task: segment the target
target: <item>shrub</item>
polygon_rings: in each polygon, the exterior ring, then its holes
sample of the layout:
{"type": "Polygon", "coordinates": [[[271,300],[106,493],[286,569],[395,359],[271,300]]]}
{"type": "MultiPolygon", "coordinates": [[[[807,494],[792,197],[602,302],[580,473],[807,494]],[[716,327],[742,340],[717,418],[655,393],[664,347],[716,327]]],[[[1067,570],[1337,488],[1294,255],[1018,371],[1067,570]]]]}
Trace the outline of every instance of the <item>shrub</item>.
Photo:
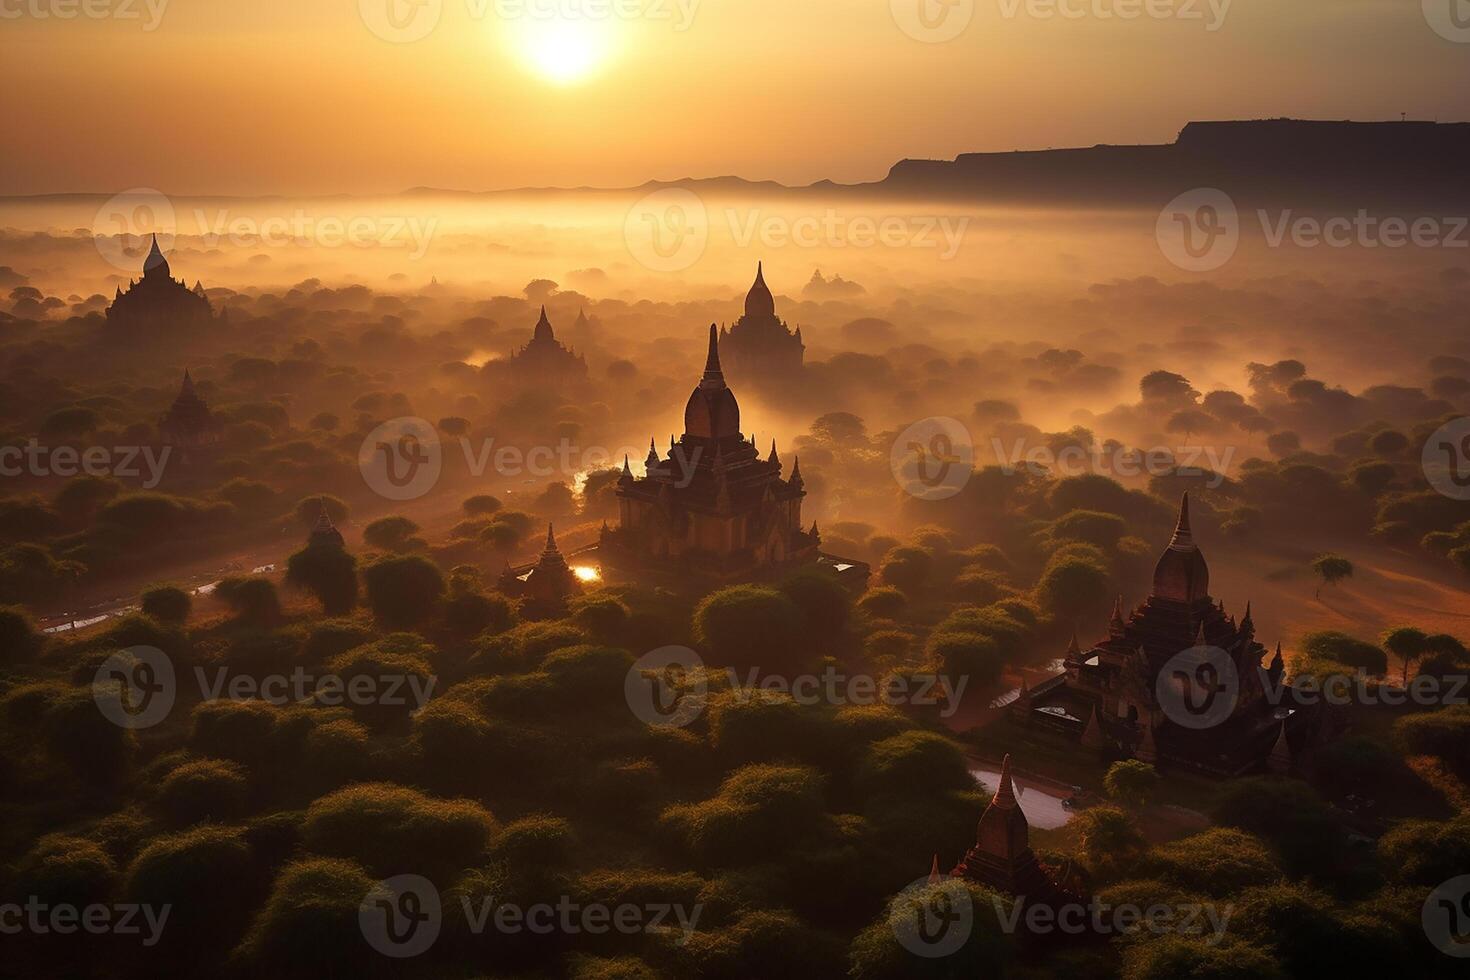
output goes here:
{"type": "Polygon", "coordinates": [[[150,588],[143,593],[141,599],[141,610],[144,614],[164,622],[179,624],[184,622],[188,619],[192,606],[192,600],[188,592],[174,586],[162,585],[150,588]]]}
{"type": "Polygon", "coordinates": [[[311,803],[301,828],[306,846],[323,855],[353,859],[376,873],[391,873],[406,865],[452,873],[480,861],[496,825],[490,813],[470,800],[437,800],[407,787],[389,783],[367,783],[347,787],[311,803]]]}
{"type": "Polygon", "coordinates": [[[376,883],[355,862],[307,857],[283,868],[240,949],[243,959],[254,965],[259,974],[302,978],[335,975],[369,977],[378,955],[363,939],[358,910],[371,894],[376,883]]]}
{"type": "Polygon", "coordinates": [[[740,585],[719,590],[706,596],[696,607],[694,615],[694,637],[719,665],[748,666],[790,664],[795,651],[794,646],[803,624],[802,613],[788,597],[773,589],[749,585],[740,585]]]}
{"type": "Polygon", "coordinates": [[[375,615],[382,623],[392,629],[410,629],[426,621],[434,611],[435,604],[444,591],[445,583],[440,570],[425,557],[414,555],[381,558],[365,567],[363,572],[369,604],[375,615]]]}
{"type": "Polygon", "coordinates": [[[225,821],[241,815],[246,809],[248,786],[243,768],[234,762],[216,759],[204,759],[186,763],[170,771],[159,785],[156,801],[158,807],[173,823],[183,825],[208,820],[225,821]]]}

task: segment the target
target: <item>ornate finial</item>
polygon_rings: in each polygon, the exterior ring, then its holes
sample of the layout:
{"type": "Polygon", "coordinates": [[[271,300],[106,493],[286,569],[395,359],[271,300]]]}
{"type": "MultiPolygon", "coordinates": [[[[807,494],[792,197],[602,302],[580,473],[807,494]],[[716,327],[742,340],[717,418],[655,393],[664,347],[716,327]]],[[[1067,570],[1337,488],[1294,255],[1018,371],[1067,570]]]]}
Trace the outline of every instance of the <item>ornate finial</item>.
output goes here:
{"type": "Polygon", "coordinates": [[[1208,645],[1206,637],[1204,620],[1201,619],[1195,641],[1196,647],[1202,647],[1208,645]]]}
{"type": "Polygon", "coordinates": [[[1066,652],[1069,658],[1074,658],[1080,655],[1081,651],[1076,628],[1074,625],[1066,652]]]}
{"type": "Polygon", "coordinates": [[[1010,756],[1008,752],[1004,757],[997,790],[992,801],[992,806],[1004,808],[1015,808],[1017,804],[1012,780],[1010,756]]]}
{"type": "Polygon", "coordinates": [[[1123,612],[1123,599],[1121,593],[1116,597],[1114,607],[1110,622],[1113,627],[1122,628],[1125,624],[1123,612]]]}
{"type": "Polygon", "coordinates": [[[1174,533],[1170,543],[1170,548],[1177,550],[1192,550],[1195,546],[1193,541],[1190,523],[1189,500],[1189,494],[1186,490],[1182,496],[1178,519],[1174,533]]]}
{"type": "Polygon", "coordinates": [[[548,523],[548,528],[545,551],[553,554],[558,553],[557,546],[554,535],[554,528],[552,523],[548,523]]]}
{"type": "Polygon", "coordinates": [[[930,875],[927,883],[930,885],[939,884],[944,880],[940,870],[939,860],[936,852],[933,858],[930,875]]]}
{"type": "Polygon", "coordinates": [[[800,473],[799,462],[799,456],[794,458],[792,472],[788,482],[794,487],[802,487],[803,481],[800,473]]]}
{"type": "Polygon", "coordinates": [[[780,462],[777,450],[776,442],[773,438],[769,458],[769,462],[778,466],[779,466],[780,462]]]}
{"type": "Polygon", "coordinates": [[[646,468],[650,470],[659,463],[659,459],[653,438],[651,436],[649,452],[646,461],[646,468]]]}
{"type": "Polygon", "coordinates": [[[718,343],[718,332],[715,324],[711,323],[709,330],[709,338],[707,360],[703,377],[701,383],[701,387],[723,387],[725,383],[719,358],[718,343]]]}

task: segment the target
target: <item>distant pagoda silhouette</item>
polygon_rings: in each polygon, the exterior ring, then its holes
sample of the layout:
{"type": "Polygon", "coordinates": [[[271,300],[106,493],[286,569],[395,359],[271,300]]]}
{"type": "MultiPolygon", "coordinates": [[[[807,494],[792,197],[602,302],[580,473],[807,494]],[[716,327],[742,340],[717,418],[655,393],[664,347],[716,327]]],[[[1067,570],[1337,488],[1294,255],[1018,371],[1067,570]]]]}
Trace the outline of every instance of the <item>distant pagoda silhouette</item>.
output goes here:
{"type": "Polygon", "coordinates": [[[179,393],[168,411],[158,423],[158,430],[163,443],[183,450],[186,456],[191,452],[218,442],[220,437],[220,423],[213,416],[207,404],[197,393],[190,372],[186,368],[179,393]]]}
{"type": "Polygon", "coordinates": [[[757,384],[790,379],[799,374],[803,366],[804,347],[799,326],[793,331],[776,315],[774,298],[764,279],[762,263],[758,263],[756,278],[745,299],[744,314],[727,330],[722,329],[720,336],[722,354],[733,379],[757,384]]]}
{"type": "Polygon", "coordinates": [[[501,382],[549,385],[571,384],[583,381],[587,378],[587,366],[584,358],[557,340],[544,305],[529,342],[502,360],[492,360],[486,363],[483,372],[501,382]]]}
{"type": "Polygon", "coordinates": [[[144,261],[142,278],[131,282],[126,291],[119,287],[105,315],[111,330],[132,336],[158,332],[175,334],[209,327],[214,321],[212,307],[199,281],[192,290],[181,280],[173,279],[168,261],[163,254],[154,234],[149,252],[144,261]]]}

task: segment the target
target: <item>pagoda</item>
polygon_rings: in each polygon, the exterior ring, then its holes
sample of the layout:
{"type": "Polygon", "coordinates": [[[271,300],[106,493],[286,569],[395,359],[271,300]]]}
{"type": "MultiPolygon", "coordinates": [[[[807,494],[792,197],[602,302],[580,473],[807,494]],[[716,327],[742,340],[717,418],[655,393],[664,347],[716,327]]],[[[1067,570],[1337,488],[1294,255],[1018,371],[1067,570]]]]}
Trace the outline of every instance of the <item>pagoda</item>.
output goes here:
{"type": "Polygon", "coordinates": [[[1209,566],[1193,536],[1188,493],[1184,494],[1172,538],[1156,564],[1151,591],[1143,603],[1126,613],[1120,596],[1111,615],[1106,638],[1085,650],[1073,639],[1062,661],[1063,670],[1035,687],[1013,705],[1012,718],[1065,731],[1088,748],[1214,775],[1233,775],[1263,770],[1278,741],[1299,749],[1327,737],[1331,723],[1317,698],[1293,699],[1291,685],[1283,683],[1284,665],[1279,644],[1269,665],[1262,666],[1268,649],[1257,640],[1249,603],[1239,621],[1209,594],[1209,566]],[[1181,724],[1167,713],[1159,692],[1193,682],[1179,679],[1177,655],[1186,653],[1213,658],[1212,670],[1230,675],[1233,682],[1220,710],[1198,724],[1181,724]],[[1276,689],[1283,693],[1273,701],[1267,692],[1276,689]],[[1172,660],[1171,676],[1160,677],[1172,660]]]}
{"type": "Polygon", "coordinates": [[[705,371],[686,403],[683,433],[662,457],[652,439],[642,478],[635,475],[627,458],[615,489],[619,504],[619,527],[602,531],[597,556],[610,568],[645,574],[663,573],[680,582],[718,583],[766,577],[818,562],[856,584],[866,583],[868,565],[821,554],[817,527],[803,528],[801,509],[806,492],[798,460],[794,459],[789,477],[783,477],[783,464],[773,441],[768,457],[762,459],[753,440],[742,433],[739,403],[723,376],[719,330],[710,324],[705,371]]]}
{"type": "Polygon", "coordinates": [[[169,410],[157,424],[164,445],[174,446],[186,451],[200,448],[218,442],[220,435],[220,424],[213,416],[204,400],[197,394],[190,372],[186,368],[180,391],[169,410]]]}
{"type": "Polygon", "coordinates": [[[1085,901],[1079,890],[1070,886],[1065,875],[1041,863],[1029,846],[1029,824],[1019,804],[1013,780],[1010,757],[1008,753],[1003,759],[997,790],[979,819],[975,843],[951,872],[951,877],[959,877],[1027,901],[1056,906],[1064,903],[1085,901]]]}
{"type": "Polygon", "coordinates": [[[528,619],[544,619],[565,615],[568,600],[582,591],[577,575],[569,566],[557,545],[553,525],[548,524],[545,546],[537,562],[518,569],[507,565],[496,587],[504,594],[521,598],[521,614],[528,619]]]}
{"type": "Polygon", "coordinates": [[[793,331],[776,315],[774,298],[763,277],[763,266],[759,262],[756,278],[745,299],[743,315],[727,330],[722,330],[720,339],[732,376],[739,380],[757,383],[789,379],[801,373],[804,357],[804,345],[799,327],[793,331]]]}
{"type": "Polygon", "coordinates": [[[530,341],[519,349],[511,352],[507,358],[487,362],[482,370],[500,382],[557,386],[585,381],[588,373],[585,359],[557,340],[543,304],[530,341]]]}
{"type": "Polygon", "coordinates": [[[105,312],[109,328],[132,335],[146,329],[172,332],[205,328],[213,323],[212,307],[199,281],[191,290],[182,280],[173,279],[168,261],[162,253],[155,234],[148,254],[144,261],[142,279],[130,282],[127,291],[117,288],[113,302],[105,312]]]}

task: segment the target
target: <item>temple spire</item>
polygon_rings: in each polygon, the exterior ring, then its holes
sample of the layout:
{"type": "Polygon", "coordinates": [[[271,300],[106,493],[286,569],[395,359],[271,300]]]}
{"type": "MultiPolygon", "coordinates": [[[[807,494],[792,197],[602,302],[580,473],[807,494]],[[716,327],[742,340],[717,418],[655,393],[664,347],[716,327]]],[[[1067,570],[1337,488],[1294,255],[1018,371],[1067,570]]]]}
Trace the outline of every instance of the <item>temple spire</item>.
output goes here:
{"type": "Polygon", "coordinates": [[[930,874],[928,880],[928,884],[932,885],[941,883],[944,880],[940,868],[937,852],[933,857],[930,874]]]}
{"type": "Polygon", "coordinates": [[[700,387],[725,387],[725,382],[719,357],[718,342],[718,331],[715,323],[710,323],[707,360],[700,387]]]}
{"type": "Polygon", "coordinates": [[[146,278],[156,270],[165,277],[169,276],[169,265],[159,246],[156,233],[153,233],[150,250],[144,262],[144,274],[146,278]]]}
{"type": "Polygon", "coordinates": [[[555,340],[552,327],[548,318],[544,303],[540,309],[540,315],[533,333],[533,340],[555,340]]]}
{"type": "Polygon", "coordinates": [[[559,554],[554,535],[554,525],[548,522],[548,529],[545,549],[545,553],[550,554],[559,554]]]}
{"type": "Polygon", "coordinates": [[[1190,523],[1189,492],[1185,491],[1182,496],[1176,528],[1170,543],[1170,547],[1179,550],[1187,550],[1195,548],[1190,523]]]}
{"type": "Polygon", "coordinates": [[[1011,762],[1009,752],[1003,758],[998,787],[990,806],[1008,809],[1014,808],[1018,806],[1015,794],[1011,772],[1011,762]]]}
{"type": "Polygon", "coordinates": [[[777,450],[776,441],[773,439],[769,458],[769,462],[779,466],[780,462],[777,450]]]}

